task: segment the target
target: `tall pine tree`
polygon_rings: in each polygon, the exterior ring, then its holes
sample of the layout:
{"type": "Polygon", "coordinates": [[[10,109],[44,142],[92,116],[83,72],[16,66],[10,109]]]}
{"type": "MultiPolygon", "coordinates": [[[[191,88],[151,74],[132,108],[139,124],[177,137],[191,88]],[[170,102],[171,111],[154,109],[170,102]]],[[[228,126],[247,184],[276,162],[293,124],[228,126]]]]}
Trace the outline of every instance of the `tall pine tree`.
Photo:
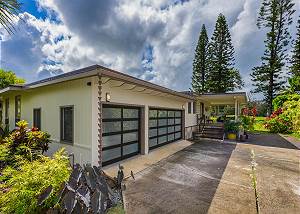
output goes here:
{"type": "Polygon", "coordinates": [[[238,70],[234,68],[234,48],[232,44],[231,37],[225,16],[222,14],[220,14],[216,22],[215,29],[210,42],[208,50],[209,54],[208,53],[209,58],[208,87],[209,91],[211,92],[224,93],[222,92],[232,91],[236,88],[242,88],[243,84],[241,77],[238,70]]]}
{"type": "Polygon", "coordinates": [[[274,98],[279,91],[282,87],[285,82],[282,78],[282,68],[284,67],[287,56],[286,51],[291,38],[290,34],[288,30],[288,26],[292,23],[292,15],[295,11],[293,9],[294,3],[292,3],[292,0],[263,0],[262,5],[259,12],[259,16],[257,21],[257,25],[259,29],[263,28],[268,30],[266,35],[265,46],[265,51],[263,56],[261,59],[262,63],[259,67],[254,67],[251,76],[254,83],[255,88],[254,93],[263,93],[268,106],[268,111],[269,115],[273,110],[272,102],[274,98]]]}
{"type": "Polygon", "coordinates": [[[192,90],[197,93],[207,92],[207,81],[206,83],[207,75],[207,56],[208,38],[206,29],[204,24],[203,23],[202,27],[197,46],[195,52],[195,57],[193,63],[192,87],[192,90]]]}
{"type": "Polygon", "coordinates": [[[292,76],[289,80],[289,81],[291,88],[292,91],[300,91],[300,19],[299,17],[297,29],[296,39],[294,42],[294,44],[292,54],[290,70],[292,76]]]}

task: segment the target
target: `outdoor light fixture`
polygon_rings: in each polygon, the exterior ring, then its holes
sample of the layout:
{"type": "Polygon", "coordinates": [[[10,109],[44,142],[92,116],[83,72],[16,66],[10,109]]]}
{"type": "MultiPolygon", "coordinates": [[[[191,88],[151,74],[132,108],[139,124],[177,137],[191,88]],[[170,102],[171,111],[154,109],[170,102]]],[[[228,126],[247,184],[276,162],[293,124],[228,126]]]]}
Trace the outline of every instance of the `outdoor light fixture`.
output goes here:
{"type": "Polygon", "coordinates": [[[106,102],[110,102],[111,97],[110,93],[106,93],[106,102]]]}
{"type": "Polygon", "coordinates": [[[182,108],[183,109],[185,109],[185,105],[183,103],[182,108]]]}

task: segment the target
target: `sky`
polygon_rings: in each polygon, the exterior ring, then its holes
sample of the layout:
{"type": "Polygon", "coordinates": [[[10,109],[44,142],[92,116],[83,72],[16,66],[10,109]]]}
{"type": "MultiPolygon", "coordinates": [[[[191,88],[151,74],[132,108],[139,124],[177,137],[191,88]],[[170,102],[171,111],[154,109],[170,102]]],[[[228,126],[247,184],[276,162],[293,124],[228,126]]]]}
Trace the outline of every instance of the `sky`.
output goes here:
{"type": "MultiPolygon", "coordinates": [[[[14,71],[17,75],[24,78],[29,82],[81,68],[95,64],[99,64],[136,77],[179,91],[188,90],[191,86],[192,65],[196,46],[202,24],[206,25],[209,37],[212,35],[217,17],[221,12],[226,16],[235,50],[235,66],[240,72],[245,84],[242,90],[248,92],[253,88],[250,76],[252,67],[259,65],[264,49],[265,32],[257,28],[256,24],[257,14],[262,1],[256,0],[158,0],[153,1],[143,0],[74,0],[70,1],[62,0],[21,0],[22,8],[19,17],[15,19],[16,32],[12,35],[7,34],[0,26],[1,43],[0,68],[14,71]]],[[[300,13],[300,1],[294,0],[296,12],[294,17],[295,21],[290,27],[290,31],[293,37],[296,32],[296,20],[300,13]]],[[[259,99],[262,95],[254,95],[259,99]]],[[[288,51],[292,50],[289,46],[288,51]]]]}

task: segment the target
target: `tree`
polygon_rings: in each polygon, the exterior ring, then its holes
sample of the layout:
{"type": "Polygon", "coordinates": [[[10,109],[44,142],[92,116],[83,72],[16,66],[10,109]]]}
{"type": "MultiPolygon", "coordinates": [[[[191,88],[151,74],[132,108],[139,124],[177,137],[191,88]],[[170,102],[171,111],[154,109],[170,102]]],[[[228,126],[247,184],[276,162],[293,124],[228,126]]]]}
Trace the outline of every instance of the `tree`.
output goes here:
{"type": "Polygon", "coordinates": [[[10,85],[17,84],[21,84],[25,83],[25,80],[21,78],[18,78],[14,72],[10,71],[6,71],[2,69],[0,69],[0,89],[2,89],[9,86],[10,85]]]}
{"type": "Polygon", "coordinates": [[[232,91],[237,88],[241,88],[243,86],[243,82],[240,75],[238,70],[234,68],[234,48],[232,44],[231,37],[225,16],[221,13],[218,17],[213,35],[209,44],[208,53],[209,60],[208,67],[208,88],[210,92],[215,92],[220,93],[230,91],[232,91]]]}
{"type": "Polygon", "coordinates": [[[19,0],[0,0],[0,23],[9,34],[13,33],[15,29],[14,27],[13,18],[17,16],[20,10],[21,6],[21,4],[17,1],[19,0]]]}
{"type": "Polygon", "coordinates": [[[289,83],[292,91],[300,91],[300,19],[299,17],[297,29],[296,39],[294,43],[291,60],[290,62],[291,64],[290,68],[290,72],[292,75],[293,76],[289,79],[289,83]]]}
{"type": "Polygon", "coordinates": [[[273,110],[272,102],[277,93],[281,90],[285,82],[282,77],[282,69],[284,66],[287,59],[286,51],[291,38],[290,34],[288,30],[288,26],[292,23],[292,15],[295,11],[293,9],[294,3],[290,0],[263,0],[262,5],[259,12],[259,16],[257,21],[257,25],[259,29],[269,30],[266,35],[265,46],[265,51],[263,57],[261,57],[262,62],[260,66],[254,67],[251,76],[254,83],[255,88],[254,93],[263,93],[265,100],[268,105],[268,111],[269,115],[273,110]]]}
{"type": "Polygon", "coordinates": [[[192,87],[192,90],[197,93],[207,92],[207,81],[206,83],[207,75],[207,54],[208,42],[208,38],[205,26],[203,23],[197,46],[195,52],[195,57],[193,63],[192,87]]]}

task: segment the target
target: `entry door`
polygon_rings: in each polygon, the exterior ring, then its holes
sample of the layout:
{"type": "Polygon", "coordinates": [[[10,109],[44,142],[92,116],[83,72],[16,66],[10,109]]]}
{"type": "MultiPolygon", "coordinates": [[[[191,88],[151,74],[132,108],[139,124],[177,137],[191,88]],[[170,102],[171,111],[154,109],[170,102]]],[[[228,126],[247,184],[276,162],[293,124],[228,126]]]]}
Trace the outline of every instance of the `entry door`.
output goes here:
{"type": "Polygon", "coordinates": [[[102,122],[103,126],[103,150],[103,165],[105,165],[125,159],[132,156],[137,155],[140,151],[140,109],[136,107],[123,106],[113,105],[109,105],[105,104],[103,107],[103,118],[102,122]]]}
{"type": "Polygon", "coordinates": [[[182,111],[180,110],[175,110],[157,109],[151,108],[149,111],[149,149],[152,149],[180,139],[182,138],[182,111]]]}

